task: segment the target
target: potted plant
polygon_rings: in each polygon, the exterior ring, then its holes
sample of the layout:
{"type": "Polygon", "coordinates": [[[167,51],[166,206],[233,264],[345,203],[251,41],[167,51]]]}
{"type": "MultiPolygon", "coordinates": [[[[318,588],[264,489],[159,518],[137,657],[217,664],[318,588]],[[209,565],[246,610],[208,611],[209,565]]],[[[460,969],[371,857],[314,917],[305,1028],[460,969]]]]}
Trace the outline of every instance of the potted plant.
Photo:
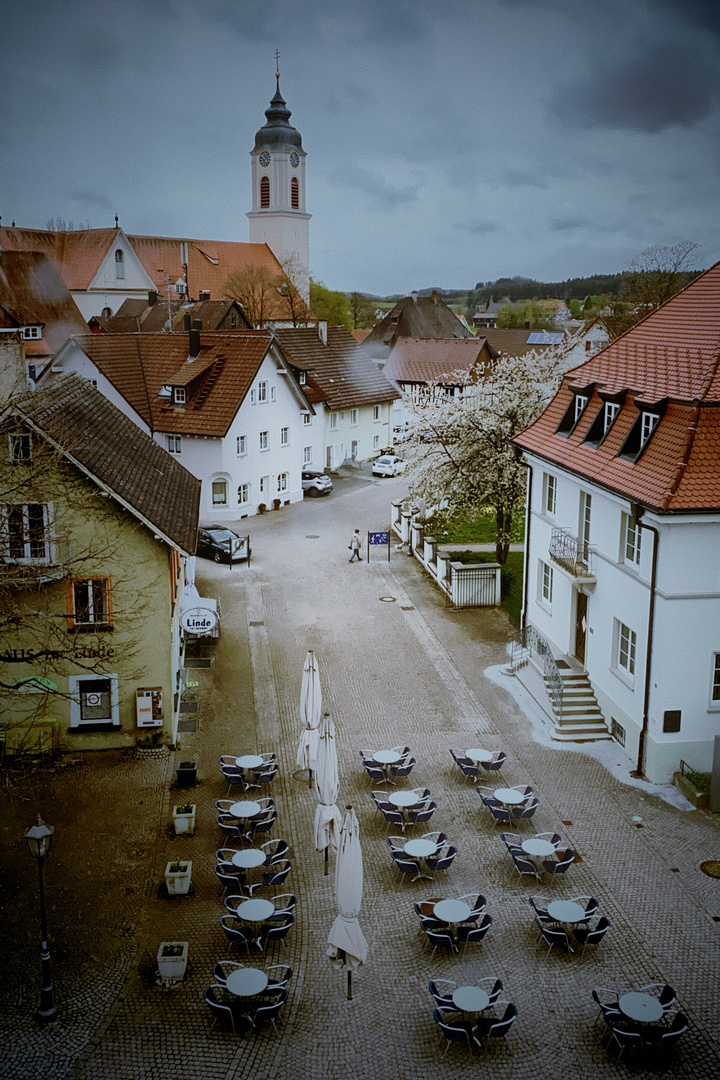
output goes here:
{"type": "Polygon", "coordinates": [[[280,498],[276,498],[274,499],[273,500],[273,504],[274,508],[276,511],[280,509],[281,504],[281,500],[280,498]]]}
{"type": "Polygon", "coordinates": [[[266,504],[262,501],[258,506],[258,513],[262,515],[263,514],[264,514],[267,508],[266,504]]]}
{"type": "Polygon", "coordinates": [[[172,815],[174,830],[176,835],[185,834],[190,835],[194,835],[196,812],[196,804],[186,803],[175,804],[172,815]]]}
{"type": "Polygon", "coordinates": [[[177,781],[178,787],[195,787],[197,779],[197,761],[189,760],[191,761],[181,761],[177,768],[177,781]]]}
{"type": "Polygon", "coordinates": [[[188,893],[190,889],[192,869],[192,861],[188,860],[174,860],[167,863],[164,877],[167,889],[168,895],[184,895],[188,893]]]}
{"type": "Polygon", "coordinates": [[[179,982],[184,978],[188,957],[188,942],[164,941],[160,943],[157,955],[157,962],[160,979],[166,982],[179,982]]]}

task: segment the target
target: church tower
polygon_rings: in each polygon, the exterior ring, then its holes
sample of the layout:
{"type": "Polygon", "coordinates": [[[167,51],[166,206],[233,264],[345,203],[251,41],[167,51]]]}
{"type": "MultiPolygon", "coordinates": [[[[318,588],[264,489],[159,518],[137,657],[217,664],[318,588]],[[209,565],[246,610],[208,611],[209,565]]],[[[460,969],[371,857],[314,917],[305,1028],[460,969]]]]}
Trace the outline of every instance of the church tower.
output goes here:
{"type": "Polygon", "coordinates": [[[309,302],[309,222],[311,215],[306,212],[305,171],[305,154],[300,133],[289,122],[291,113],[281,95],[279,85],[280,72],[276,71],[277,89],[266,112],[267,123],[256,132],[254,148],[251,152],[252,170],[252,211],[248,213],[250,237],[250,243],[266,243],[276,257],[289,271],[289,275],[305,300],[309,302]]]}

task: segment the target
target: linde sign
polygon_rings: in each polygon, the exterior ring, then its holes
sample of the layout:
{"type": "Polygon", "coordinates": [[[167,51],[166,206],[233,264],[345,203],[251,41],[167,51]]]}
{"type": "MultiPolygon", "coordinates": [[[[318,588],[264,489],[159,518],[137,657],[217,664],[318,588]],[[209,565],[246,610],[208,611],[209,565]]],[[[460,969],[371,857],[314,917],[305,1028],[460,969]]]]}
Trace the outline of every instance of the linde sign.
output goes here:
{"type": "Polygon", "coordinates": [[[197,606],[183,610],[180,615],[180,626],[186,632],[198,635],[209,634],[217,627],[219,621],[217,612],[211,608],[197,606]]]}

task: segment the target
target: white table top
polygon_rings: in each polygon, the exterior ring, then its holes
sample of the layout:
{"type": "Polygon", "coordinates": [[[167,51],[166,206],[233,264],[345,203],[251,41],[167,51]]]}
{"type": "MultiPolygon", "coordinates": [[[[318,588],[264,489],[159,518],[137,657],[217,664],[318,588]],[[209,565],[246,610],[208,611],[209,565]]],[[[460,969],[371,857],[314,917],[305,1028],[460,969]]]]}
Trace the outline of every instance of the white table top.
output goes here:
{"type": "Polygon", "coordinates": [[[517,790],[509,788],[499,788],[495,790],[494,795],[501,803],[508,805],[516,805],[524,801],[526,797],[517,790]]]}
{"type": "Polygon", "coordinates": [[[226,982],[227,989],[235,995],[245,997],[255,995],[265,989],[268,983],[268,977],[265,971],[250,967],[244,967],[233,970],[228,976],[226,982]]]}
{"type": "Polygon", "coordinates": [[[243,868],[252,868],[262,865],[265,861],[266,856],[264,852],[256,848],[250,848],[236,851],[232,857],[233,865],[243,868]]]}
{"type": "Polygon", "coordinates": [[[489,1004],[489,994],[483,989],[476,986],[469,985],[459,987],[453,992],[452,997],[453,1002],[461,1011],[474,1012],[480,1012],[487,1008],[489,1004]]]}
{"type": "Polygon", "coordinates": [[[401,755],[395,751],[389,750],[380,750],[373,753],[373,760],[382,764],[394,764],[401,760],[401,755]]]}
{"type": "Polygon", "coordinates": [[[618,1004],[623,1014],[636,1021],[645,1022],[656,1022],[663,1016],[663,1008],[658,999],[651,995],[639,992],[630,992],[620,996],[618,1004]]]}
{"type": "Polygon", "coordinates": [[[475,762],[491,760],[492,753],[480,748],[476,747],[466,750],[465,755],[466,757],[475,762]]]}
{"type": "Polygon", "coordinates": [[[236,759],[236,764],[239,768],[246,769],[251,769],[260,767],[263,763],[264,759],[258,755],[244,755],[236,759]]]}
{"type": "Polygon", "coordinates": [[[252,898],[242,902],[236,909],[236,913],[239,918],[250,921],[261,921],[269,917],[275,910],[275,906],[271,901],[261,898],[252,898]]]}
{"type": "Polygon", "coordinates": [[[585,910],[583,906],[577,902],[565,900],[557,900],[550,903],[547,908],[548,914],[552,920],[565,923],[575,923],[581,921],[585,916],[585,910]]]}
{"type": "Polygon", "coordinates": [[[237,802],[230,806],[229,813],[236,818],[246,819],[257,815],[261,810],[261,806],[255,801],[248,800],[237,802]]]}
{"type": "Polygon", "coordinates": [[[394,791],[388,795],[388,801],[394,805],[400,807],[410,807],[418,804],[422,800],[413,791],[407,790],[394,791]]]}
{"type": "Polygon", "coordinates": [[[531,837],[523,842],[521,846],[523,851],[532,856],[548,856],[554,853],[555,849],[553,845],[548,841],[540,838],[535,838],[531,837]]]}
{"type": "Polygon", "coordinates": [[[435,904],[433,909],[435,917],[443,922],[452,923],[456,923],[461,922],[468,918],[471,913],[471,907],[463,901],[451,899],[446,899],[435,904]]]}
{"type": "Polygon", "coordinates": [[[403,849],[408,855],[416,857],[426,857],[433,854],[437,851],[437,844],[429,839],[418,838],[416,839],[408,840],[405,844],[403,849]]]}

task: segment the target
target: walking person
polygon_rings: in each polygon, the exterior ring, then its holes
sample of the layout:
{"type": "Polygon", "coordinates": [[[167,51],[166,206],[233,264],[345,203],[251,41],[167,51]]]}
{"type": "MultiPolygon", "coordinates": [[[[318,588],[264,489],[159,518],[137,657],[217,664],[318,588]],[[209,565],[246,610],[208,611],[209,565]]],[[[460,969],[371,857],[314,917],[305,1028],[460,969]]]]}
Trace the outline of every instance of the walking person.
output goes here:
{"type": "Polygon", "coordinates": [[[357,556],[357,561],[361,561],[360,554],[362,544],[362,540],[359,529],[356,529],[351,539],[349,546],[349,550],[351,550],[351,556],[348,562],[353,562],[357,556]]]}

